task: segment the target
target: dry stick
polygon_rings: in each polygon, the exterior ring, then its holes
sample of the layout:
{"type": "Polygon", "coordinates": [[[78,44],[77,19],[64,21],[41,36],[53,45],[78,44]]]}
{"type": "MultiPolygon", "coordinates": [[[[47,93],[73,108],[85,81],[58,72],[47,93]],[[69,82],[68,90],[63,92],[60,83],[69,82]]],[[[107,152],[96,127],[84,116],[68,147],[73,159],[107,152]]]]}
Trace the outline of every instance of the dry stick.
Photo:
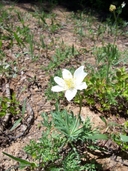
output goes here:
{"type": "Polygon", "coordinates": [[[30,129],[32,124],[34,121],[34,112],[29,103],[30,102],[26,102],[26,110],[27,108],[28,117],[25,119],[26,123],[22,123],[21,128],[21,133],[19,130],[18,135],[14,136],[10,136],[9,135],[10,139],[15,140],[21,137],[26,135],[30,129]],[[23,131],[22,129],[23,127],[23,131]]]}
{"type": "MultiPolygon", "coordinates": [[[[11,96],[10,92],[10,88],[9,83],[6,83],[5,87],[6,95],[6,96],[9,100],[7,103],[7,105],[8,109],[9,109],[10,105],[11,96]]],[[[6,114],[3,119],[3,127],[6,125],[9,120],[10,116],[9,110],[6,110],[8,111],[6,113],[6,114]]]]}

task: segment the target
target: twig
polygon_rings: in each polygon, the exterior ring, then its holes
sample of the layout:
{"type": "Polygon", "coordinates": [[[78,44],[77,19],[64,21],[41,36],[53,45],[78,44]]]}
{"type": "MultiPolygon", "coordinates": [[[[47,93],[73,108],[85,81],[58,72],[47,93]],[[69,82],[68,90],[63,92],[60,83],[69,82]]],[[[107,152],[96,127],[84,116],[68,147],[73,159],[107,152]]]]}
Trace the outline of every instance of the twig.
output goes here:
{"type": "MultiPolygon", "coordinates": [[[[10,105],[10,101],[11,97],[10,90],[9,83],[6,83],[5,87],[6,95],[6,97],[10,100],[7,102],[7,106],[9,110],[10,105]]],[[[4,127],[6,125],[9,120],[10,116],[10,113],[7,109],[7,112],[3,119],[3,121],[4,127]]]]}

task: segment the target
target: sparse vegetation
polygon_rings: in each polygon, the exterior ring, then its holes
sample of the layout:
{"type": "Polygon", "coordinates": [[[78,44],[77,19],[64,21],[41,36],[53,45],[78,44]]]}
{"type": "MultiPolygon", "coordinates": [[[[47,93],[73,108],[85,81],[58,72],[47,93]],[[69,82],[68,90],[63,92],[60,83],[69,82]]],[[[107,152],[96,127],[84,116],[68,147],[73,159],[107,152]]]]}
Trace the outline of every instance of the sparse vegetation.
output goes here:
{"type": "MultiPolygon", "coordinates": [[[[97,155],[103,158],[107,153],[109,156],[121,154],[122,160],[126,158],[128,148],[128,124],[127,120],[128,116],[128,53],[127,45],[128,31],[123,31],[128,27],[126,22],[120,16],[125,6],[123,2],[116,7],[116,4],[109,4],[108,11],[110,10],[110,16],[104,22],[98,21],[98,14],[93,10],[84,8],[84,1],[80,1],[79,5],[85,9],[76,11],[78,12],[69,11],[57,5],[59,1],[51,1],[49,2],[39,1],[34,4],[29,4],[27,8],[24,6],[18,6],[17,3],[6,5],[1,3],[0,10],[0,105],[0,122],[3,127],[0,127],[1,145],[3,149],[7,144],[10,145],[12,141],[27,135],[34,120],[36,121],[39,116],[43,116],[36,126],[35,126],[40,135],[37,139],[33,136],[30,142],[25,143],[24,152],[28,155],[25,159],[8,152],[4,148],[3,154],[18,162],[20,165],[16,165],[17,169],[33,170],[60,171],[66,170],[67,171],[96,171],[109,169],[103,163],[99,161],[97,155]],[[91,110],[95,111],[99,118],[105,126],[95,125],[86,114],[83,118],[82,110],[85,106],[91,110]],[[73,75],[80,66],[88,73],[84,79],[81,75],[85,75],[84,71],[73,75]],[[69,101],[66,100],[63,91],[67,91],[73,94],[69,101]],[[53,92],[51,88],[55,85],[55,81],[60,90],[53,92]],[[113,145],[110,150],[106,145],[109,140],[113,145]],[[81,78],[81,84],[78,86],[77,78],[81,78]],[[46,103],[50,103],[50,108],[44,107],[46,103]],[[79,107],[78,112],[74,112],[75,107],[79,107]],[[112,117],[114,117],[114,121],[110,122],[112,117]],[[64,75],[64,70],[69,73],[64,75]],[[79,91],[74,93],[75,89],[79,91]],[[34,119],[34,112],[36,116],[34,119]]],[[[96,1],[94,6],[105,6],[101,1],[96,1]]],[[[0,166],[3,169],[11,169],[13,166],[8,167],[4,164],[0,166]]]]}

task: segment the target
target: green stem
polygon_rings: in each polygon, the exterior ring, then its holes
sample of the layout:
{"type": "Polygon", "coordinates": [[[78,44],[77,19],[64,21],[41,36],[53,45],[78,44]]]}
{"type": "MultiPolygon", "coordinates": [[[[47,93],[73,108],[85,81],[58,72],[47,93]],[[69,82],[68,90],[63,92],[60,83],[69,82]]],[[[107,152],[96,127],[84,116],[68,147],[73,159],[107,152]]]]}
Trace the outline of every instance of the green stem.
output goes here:
{"type": "Polygon", "coordinates": [[[115,11],[113,11],[114,16],[115,20],[116,30],[116,34],[114,40],[114,44],[115,44],[117,37],[117,17],[115,11]]]}
{"type": "Polygon", "coordinates": [[[107,69],[106,80],[106,85],[108,85],[109,79],[109,72],[110,66],[110,62],[108,61],[107,69]]]}
{"type": "Polygon", "coordinates": [[[55,105],[55,107],[56,111],[60,112],[59,103],[59,99],[57,94],[57,99],[55,105]]]}
{"type": "Polygon", "coordinates": [[[81,116],[82,105],[82,101],[83,99],[81,95],[79,94],[80,105],[79,116],[81,119],[80,114],[81,116]]]}
{"type": "Polygon", "coordinates": [[[77,157],[77,158],[80,162],[80,157],[76,149],[72,143],[71,141],[70,143],[72,148],[77,157]]]}

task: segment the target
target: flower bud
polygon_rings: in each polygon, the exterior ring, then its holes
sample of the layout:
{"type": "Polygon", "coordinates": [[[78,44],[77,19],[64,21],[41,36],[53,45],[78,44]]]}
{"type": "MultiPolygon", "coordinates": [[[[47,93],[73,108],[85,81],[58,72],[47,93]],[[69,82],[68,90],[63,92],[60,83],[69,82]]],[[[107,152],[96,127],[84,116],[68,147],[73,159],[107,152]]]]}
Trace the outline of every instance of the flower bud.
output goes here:
{"type": "Polygon", "coordinates": [[[112,12],[116,10],[116,6],[111,4],[109,8],[109,11],[112,12]]]}

